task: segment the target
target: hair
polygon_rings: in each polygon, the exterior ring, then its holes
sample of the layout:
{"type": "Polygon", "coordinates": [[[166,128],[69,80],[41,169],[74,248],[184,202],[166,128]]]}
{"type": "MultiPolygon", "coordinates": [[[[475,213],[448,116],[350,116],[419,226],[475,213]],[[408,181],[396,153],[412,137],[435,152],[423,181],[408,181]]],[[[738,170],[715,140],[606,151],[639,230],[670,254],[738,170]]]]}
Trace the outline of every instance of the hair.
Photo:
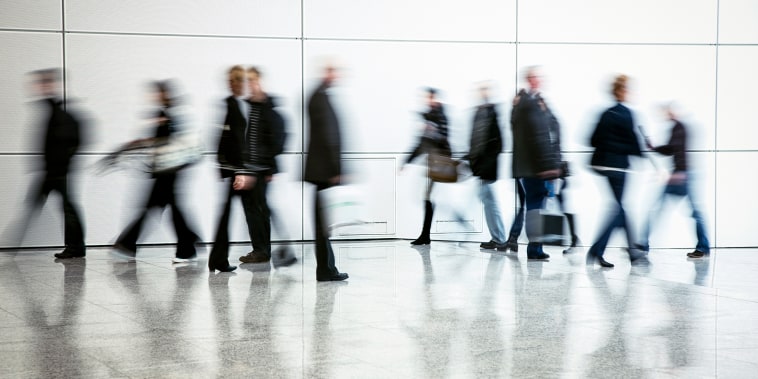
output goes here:
{"type": "Polygon", "coordinates": [[[537,65],[530,65],[532,66],[527,66],[523,71],[523,76],[524,80],[528,80],[530,76],[531,76],[536,73],[541,69],[541,66],[537,65]]]}
{"type": "Polygon", "coordinates": [[[236,65],[234,66],[233,66],[229,69],[228,74],[230,78],[236,78],[240,77],[244,79],[244,77],[245,69],[240,65],[236,65]]]}
{"type": "Polygon", "coordinates": [[[253,65],[246,70],[248,74],[254,74],[259,78],[261,77],[261,73],[259,69],[253,65]]]}
{"type": "Polygon", "coordinates": [[[170,107],[176,104],[178,100],[175,91],[175,87],[174,83],[170,80],[158,80],[150,83],[150,87],[156,92],[163,94],[166,100],[165,105],[170,107]]]}
{"type": "Polygon", "coordinates": [[[618,100],[621,96],[621,92],[627,89],[628,77],[627,75],[622,74],[617,76],[616,76],[613,82],[612,87],[611,94],[618,100]]]}
{"type": "Polygon", "coordinates": [[[428,95],[436,96],[438,94],[438,90],[435,88],[431,87],[427,87],[425,90],[428,95]]]}
{"type": "Polygon", "coordinates": [[[62,75],[61,69],[57,68],[48,68],[44,69],[36,70],[30,73],[36,77],[38,81],[55,82],[60,82],[62,75]]]}

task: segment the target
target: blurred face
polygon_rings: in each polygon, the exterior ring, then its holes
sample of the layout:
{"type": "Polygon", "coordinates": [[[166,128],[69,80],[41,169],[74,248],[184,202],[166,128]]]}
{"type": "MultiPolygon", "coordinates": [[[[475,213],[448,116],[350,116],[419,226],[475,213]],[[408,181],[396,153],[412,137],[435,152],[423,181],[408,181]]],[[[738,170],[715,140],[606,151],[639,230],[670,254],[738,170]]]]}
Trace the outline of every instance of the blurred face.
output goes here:
{"type": "Polygon", "coordinates": [[[627,100],[628,96],[628,90],[626,86],[620,88],[615,92],[616,98],[618,102],[624,102],[627,100]]]}
{"type": "Polygon", "coordinates": [[[261,88],[259,75],[253,72],[248,72],[246,75],[248,88],[250,95],[254,97],[258,96],[263,93],[261,88]]]}
{"type": "Polygon", "coordinates": [[[58,85],[57,81],[49,75],[38,75],[34,80],[34,85],[35,91],[38,96],[48,97],[57,95],[58,85]]]}
{"type": "Polygon", "coordinates": [[[542,77],[540,73],[536,70],[532,70],[527,74],[526,78],[530,89],[534,91],[535,90],[539,90],[541,87],[542,81],[542,77]]]}
{"type": "Polygon", "coordinates": [[[245,75],[241,73],[234,73],[230,75],[228,83],[230,90],[234,96],[243,96],[245,89],[245,75]]]}
{"type": "Polygon", "coordinates": [[[485,86],[484,86],[479,89],[480,96],[482,100],[487,101],[489,98],[489,88],[485,86]]]}
{"type": "Polygon", "coordinates": [[[434,93],[428,92],[427,93],[426,101],[428,106],[430,107],[434,106],[437,102],[436,96],[434,93]]]}
{"type": "Polygon", "coordinates": [[[331,85],[332,84],[337,81],[339,77],[338,74],[337,68],[333,67],[327,67],[325,71],[324,80],[327,83],[331,85]]]}

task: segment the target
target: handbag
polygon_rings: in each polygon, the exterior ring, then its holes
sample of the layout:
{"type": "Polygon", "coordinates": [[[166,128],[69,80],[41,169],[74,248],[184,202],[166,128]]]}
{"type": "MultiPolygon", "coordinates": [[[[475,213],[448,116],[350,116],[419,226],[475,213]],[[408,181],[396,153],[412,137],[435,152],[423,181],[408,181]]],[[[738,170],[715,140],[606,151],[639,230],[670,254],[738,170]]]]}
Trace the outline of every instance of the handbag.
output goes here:
{"type": "Polygon", "coordinates": [[[556,196],[550,196],[546,198],[545,207],[541,209],[534,209],[527,212],[525,222],[527,236],[530,242],[540,243],[550,245],[566,245],[568,240],[564,226],[565,214],[560,211],[560,207],[556,196]]]}
{"type": "Polygon", "coordinates": [[[181,133],[167,138],[164,142],[157,144],[153,149],[152,173],[156,174],[176,172],[199,161],[202,153],[202,149],[195,135],[191,133],[181,133]]]}
{"type": "Polygon", "coordinates": [[[458,181],[458,167],[460,162],[449,156],[436,153],[429,153],[428,162],[428,175],[429,179],[435,182],[446,183],[453,183],[458,181]]]}

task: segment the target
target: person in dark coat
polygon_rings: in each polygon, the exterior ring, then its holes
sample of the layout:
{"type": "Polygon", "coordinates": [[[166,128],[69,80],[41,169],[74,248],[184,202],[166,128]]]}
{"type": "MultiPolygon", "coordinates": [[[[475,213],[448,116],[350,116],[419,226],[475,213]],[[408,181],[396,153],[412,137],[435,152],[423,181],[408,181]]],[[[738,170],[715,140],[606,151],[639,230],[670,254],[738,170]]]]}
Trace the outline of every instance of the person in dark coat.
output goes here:
{"type": "MultiPolygon", "coordinates": [[[[530,66],[524,74],[530,90],[520,90],[515,99],[511,117],[511,122],[513,138],[513,152],[512,173],[514,178],[520,179],[524,187],[526,207],[527,211],[539,209],[543,207],[548,192],[545,181],[557,178],[561,175],[560,164],[560,151],[551,135],[552,114],[548,111],[540,94],[541,78],[538,68],[530,66]]],[[[550,258],[548,254],[544,253],[542,243],[530,241],[527,248],[527,258],[542,260],[550,258]]],[[[530,228],[528,219],[526,228],[530,228]]]]}
{"type": "MultiPolygon", "coordinates": [[[[180,169],[162,172],[153,172],[154,183],[146,204],[137,217],[121,234],[115,243],[113,253],[116,257],[129,260],[135,260],[138,241],[144,221],[151,209],[158,208],[162,210],[167,206],[171,207],[172,218],[177,239],[177,246],[173,263],[182,263],[196,260],[197,254],[195,245],[201,238],[188,226],[185,216],[178,203],[176,195],[176,186],[180,169]]],[[[170,139],[173,134],[181,132],[181,123],[177,108],[177,101],[170,81],[157,81],[151,83],[151,89],[159,108],[155,116],[156,127],[154,137],[148,140],[158,145],[170,139]]],[[[135,140],[134,144],[145,143],[145,140],[135,140]]]]}
{"type": "Polygon", "coordinates": [[[660,213],[664,200],[671,195],[677,198],[687,197],[692,210],[692,217],[695,222],[695,229],[697,240],[695,250],[686,254],[690,258],[701,258],[710,254],[709,241],[702,212],[698,208],[693,198],[690,187],[691,183],[689,176],[690,169],[687,157],[688,132],[685,126],[678,118],[671,104],[663,108],[669,120],[674,124],[671,130],[671,134],[667,145],[654,146],[647,138],[645,142],[648,148],[660,154],[673,157],[673,170],[661,195],[652,209],[644,230],[639,247],[645,251],[649,251],[649,234],[654,221],[660,213]]]}
{"type": "Polygon", "coordinates": [[[341,162],[341,148],[340,125],[336,114],[330,102],[328,91],[337,79],[337,68],[329,66],[325,68],[325,72],[321,83],[311,95],[308,104],[308,113],[310,126],[308,148],[304,174],[304,180],[316,186],[314,205],[315,229],[315,252],[317,264],[316,277],[318,281],[340,281],[348,279],[348,274],[338,270],[335,264],[335,258],[329,238],[329,232],[321,202],[319,192],[336,185],[340,184],[342,171],[341,162]]]}
{"type": "Polygon", "coordinates": [[[480,178],[480,191],[479,196],[483,203],[486,221],[491,237],[491,241],[480,244],[480,248],[502,250],[506,249],[506,243],[504,227],[501,214],[494,190],[494,185],[498,178],[498,158],[503,148],[503,141],[501,135],[496,106],[489,101],[489,88],[486,84],[479,87],[482,102],[476,109],[472,129],[469,152],[465,158],[469,159],[472,174],[480,178]]]}
{"type": "Polygon", "coordinates": [[[588,262],[597,261],[602,267],[614,267],[614,265],[604,259],[603,255],[608,242],[613,231],[619,227],[625,230],[629,247],[628,252],[632,262],[644,257],[644,253],[635,247],[633,236],[623,205],[623,196],[625,188],[626,174],[630,164],[628,156],[641,156],[640,142],[636,132],[632,113],[630,109],[623,104],[627,98],[628,76],[620,75],[615,78],[612,87],[612,92],[617,104],[603,112],[591,138],[591,144],[595,149],[591,159],[591,164],[594,170],[607,179],[615,200],[615,210],[612,211],[610,219],[602,229],[598,238],[588,251],[587,256],[588,262]]]}
{"type": "MultiPolygon", "coordinates": [[[[452,155],[450,145],[448,141],[448,121],[444,111],[443,105],[437,100],[437,90],[433,88],[426,88],[428,110],[421,114],[424,121],[424,131],[415,147],[405,162],[406,165],[425,153],[429,159],[432,154],[436,154],[449,157],[452,155]]],[[[430,179],[427,185],[424,202],[425,206],[424,220],[421,233],[418,238],[411,242],[411,245],[427,245],[431,242],[430,237],[434,208],[431,198],[431,194],[434,182],[430,179]]]]}
{"type": "Polygon", "coordinates": [[[56,191],[61,195],[63,205],[64,227],[64,241],[65,247],[63,251],[53,255],[59,259],[65,259],[83,257],[87,254],[84,239],[84,226],[78,208],[71,194],[69,176],[71,163],[82,142],[83,136],[81,123],[75,115],[67,109],[67,104],[60,98],[60,90],[61,72],[58,68],[39,70],[31,73],[34,87],[38,95],[44,98],[39,102],[48,112],[42,144],[44,160],[44,174],[43,178],[37,187],[29,193],[27,200],[29,207],[29,214],[20,221],[20,228],[18,237],[20,243],[25,234],[33,215],[37,214],[51,192],[56,191]]]}

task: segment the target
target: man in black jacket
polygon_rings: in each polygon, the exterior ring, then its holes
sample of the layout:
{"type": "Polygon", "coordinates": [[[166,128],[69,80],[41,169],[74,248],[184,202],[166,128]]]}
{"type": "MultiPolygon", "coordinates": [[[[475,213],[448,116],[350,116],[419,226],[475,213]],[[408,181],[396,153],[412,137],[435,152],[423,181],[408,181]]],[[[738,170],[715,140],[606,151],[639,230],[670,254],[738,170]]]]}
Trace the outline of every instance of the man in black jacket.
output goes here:
{"type": "MultiPolygon", "coordinates": [[[[539,92],[541,87],[541,77],[539,71],[536,67],[529,67],[524,74],[530,90],[521,90],[515,99],[511,117],[513,140],[513,156],[512,169],[514,178],[520,178],[526,194],[525,198],[527,211],[542,208],[547,195],[546,180],[554,179],[560,176],[560,152],[555,141],[552,140],[550,130],[551,116],[539,92]]],[[[543,251],[542,244],[530,241],[527,248],[527,255],[529,259],[546,259],[550,256],[543,251]]],[[[526,228],[530,228],[528,219],[526,228]]]]}
{"type": "MultiPolygon", "coordinates": [[[[30,215],[36,213],[44,203],[50,192],[57,191],[62,197],[64,216],[64,237],[65,249],[60,253],[53,254],[56,258],[65,259],[85,256],[84,229],[79,213],[69,191],[69,169],[73,157],[80,147],[82,137],[82,133],[79,121],[66,109],[66,105],[60,97],[60,77],[61,73],[59,69],[44,69],[32,73],[34,82],[34,86],[40,96],[44,98],[41,102],[44,108],[49,110],[43,142],[44,164],[44,177],[38,188],[31,193],[28,199],[30,207],[30,215]]],[[[26,217],[23,221],[22,236],[28,226],[28,222],[31,217],[26,217]]]]}
{"type": "Polygon", "coordinates": [[[341,140],[339,123],[335,112],[331,105],[327,91],[337,78],[336,67],[325,67],[324,76],[320,85],[312,94],[308,103],[308,113],[310,126],[308,150],[304,175],[304,180],[316,186],[314,218],[315,216],[315,252],[317,264],[316,276],[318,281],[341,281],[348,279],[348,274],[339,272],[335,264],[335,257],[328,236],[328,227],[325,223],[319,192],[340,183],[341,175],[341,140]]]}
{"type": "MultiPolygon", "coordinates": [[[[243,206],[253,249],[250,253],[240,258],[242,263],[265,263],[271,259],[271,239],[270,212],[266,199],[267,186],[273,174],[277,172],[276,156],[282,152],[284,140],[284,121],[274,109],[274,102],[260,87],[260,72],[255,68],[249,68],[246,73],[242,67],[236,66],[229,71],[229,82],[232,95],[226,99],[227,113],[219,146],[218,159],[221,166],[222,177],[233,177],[208,264],[211,270],[232,271],[237,267],[229,265],[228,258],[229,237],[228,226],[232,196],[239,195],[243,206]],[[244,98],[244,85],[246,79],[250,92],[248,98],[244,98]]],[[[279,266],[294,264],[294,257],[288,257],[286,261],[277,262],[279,266]]]]}
{"type": "Polygon", "coordinates": [[[483,203],[486,220],[491,237],[491,241],[482,243],[480,247],[484,249],[506,249],[506,244],[504,228],[500,211],[493,188],[498,176],[498,157],[503,148],[503,144],[495,105],[489,102],[489,87],[482,84],[480,91],[482,102],[477,108],[474,117],[470,142],[470,149],[467,157],[469,161],[473,175],[480,178],[480,197],[483,203]]]}

